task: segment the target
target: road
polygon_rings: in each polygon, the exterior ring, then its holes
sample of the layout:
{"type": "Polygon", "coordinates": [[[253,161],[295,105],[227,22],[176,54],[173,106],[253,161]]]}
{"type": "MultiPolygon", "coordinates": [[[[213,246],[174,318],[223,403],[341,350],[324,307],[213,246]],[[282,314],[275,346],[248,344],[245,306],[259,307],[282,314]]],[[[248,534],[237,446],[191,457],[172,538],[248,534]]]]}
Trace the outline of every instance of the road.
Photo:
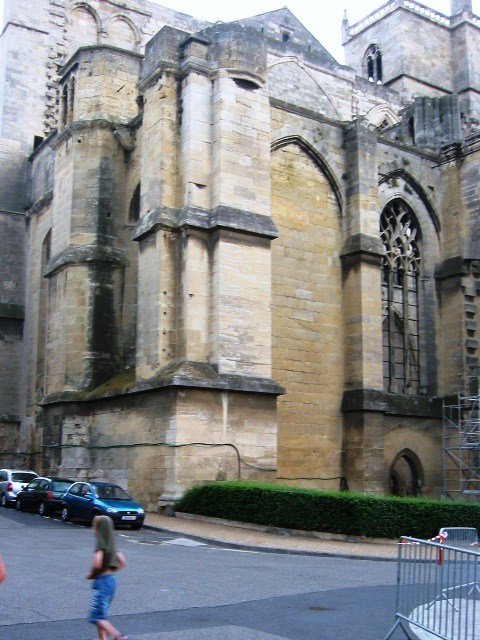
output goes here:
{"type": "MultiPolygon", "coordinates": [[[[243,551],[202,543],[168,533],[144,528],[140,531],[117,530],[117,543],[127,557],[128,566],[118,574],[118,589],[111,611],[111,621],[133,640],[383,640],[394,621],[396,562],[243,551]]],[[[90,564],[94,538],[89,526],[7,509],[0,509],[0,551],[7,567],[8,577],[0,587],[0,640],[94,640],[97,631],[85,621],[89,600],[90,582],[83,578],[90,564]]]]}

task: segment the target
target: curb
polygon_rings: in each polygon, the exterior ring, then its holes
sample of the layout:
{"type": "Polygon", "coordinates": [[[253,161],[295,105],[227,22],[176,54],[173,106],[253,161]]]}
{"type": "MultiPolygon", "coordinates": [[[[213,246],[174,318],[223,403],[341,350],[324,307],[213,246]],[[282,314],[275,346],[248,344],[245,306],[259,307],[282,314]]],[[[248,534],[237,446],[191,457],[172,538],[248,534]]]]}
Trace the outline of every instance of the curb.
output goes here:
{"type": "MultiPolygon", "coordinates": [[[[183,532],[160,525],[150,524],[144,524],[142,528],[165,532],[173,535],[182,536],[198,542],[211,543],[223,548],[262,553],[324,557],[333,557],[366,561],[379,561],[396,562],[398,558],[378,555],[364,555],[357,553],[344,553],[336,551],[317,551],[285,548],[281,547],[252,545],[247,543],[230,542],[210,536],[183,532]]],[[[295,537],[332,541],[349,542],[354,544],[360,540],[347,540],[347,536],[339,536],[338,538],[326,537],[335,534],[325,534],[324,539],[318,535],[301,535],[310,532],[303,532],[299,535],[295,535],[296,530],[279,529],[270,527],[255,528],[259,525],[250,526],[246,523],[239,523],[241,528],[273,534],[295,537]]],[[[235,521],[225,521],[214,518],[209,518],[202,516],[195,516],[191,514],[180,514],[177,519],[196,520],[207,523],[224,525],[234,527],[238,525],[235,521]]],[[[397,542],[371,539],[368,544],[373,544],[381,542],[397,545],[397,542]]]]}
{"type": "Polygon", "coordinates": [[[369,538],[355,535],[293,529],[236,521],[181,512],[175,512],[174,517],[180,520],[185,520],[202,522],[238,528],[287,537],[301,538],[313,540],[335,541],[339,542],[360,543],[371,545],[376,545],[381,544],[397,547],[398,541],[396,540],[381,538],[369,538]]]}

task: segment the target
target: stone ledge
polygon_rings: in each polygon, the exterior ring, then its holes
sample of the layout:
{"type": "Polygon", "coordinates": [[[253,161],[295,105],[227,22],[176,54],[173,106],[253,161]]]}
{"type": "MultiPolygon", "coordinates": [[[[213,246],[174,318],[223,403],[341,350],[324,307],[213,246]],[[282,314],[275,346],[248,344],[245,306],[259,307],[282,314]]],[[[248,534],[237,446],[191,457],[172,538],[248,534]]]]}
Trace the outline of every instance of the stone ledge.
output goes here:
{"type": "Polygon", "coordinates": [[[45,405],[73,402],[87,402],[95,400],[106,399],[166,389],[192,388],[206,390],[220,390],[277,396],[285,393],[285,389],[272,379],[229,374],[219,374],[211,364],[186,361],[168,366],[156,375],[146,380],[136,380],[132,370],[127,377],[124,372],[100,386],[90,391],[68,391],[51,394],[45,397],[40,404],[45,405]]]}
{"type": "Polygon", "coordinates": [[[468,270],[463,259],[460,255],[447,259],[438,264],[435,269],[435,278],[442,280],[453,277],[462,277],[468,275],[468,270]]]}
{"type": "Polygon", "coordinates": [[[18,319],[23,320],[25,317],[25,310],[24,305],[5,303],[0,303],[0,318],[5,318],[18,319]]]}
{"type": "Polygon", "coordinates": [[[16,428],[16,425],[21,423],[21,416],[14,414],[0,414],[0,425],[5,426],[6,426],[5,423],[10,423],[8,424],[14,423],[16,428]]]}
{"type": "Polygon", "coordinates": [[[352,236],[346,241],[340,255],[341,261],[344,269],[349,269],[361,262],[369,263],[374,265],[380,267],[384,253],[384,249],[382,241],[378,238],[373,237],[362,233],[359,233],[352,236]]]}
{"type": "Polygon", "coordinates": [[[343,413],[358,412],[379,412],[392,415],[417,416],[437,418],[442,418],[442,402],[441,398],[432,396],[411,396],[407,395],[386,393],[380,390],[368,389],[352,389],[344,392],[342,402],[341,409],[343,413]]]}
{"type": "Polygon", "coordinates": [[[208,210],[196,207],[188,207],[182,210],[165,207],[158,207],[143,216],[135,228],[132,239],[138,241],[162,228],[173,230],[188,228],[196,228],[210,231],[218,229],[227,229],[274,240],[278,235],[277,229],[270,217],[226,206],[219,206],[212,210],[208,210]]]}
{"type": "Polygon", "coordinates": [[[128,265],[128,260],[126,259],[123,251],[111,247],[95,245],[86,245],[82,246],[72,245],[52,258],[47,265],[43,275],[49,277],[67,266],[93,264],[103,264],[115,267],[124,267],[128,265]]]}
{"type": "Polygon", "coordinates": [[[53,189],[51,189],[40,198],[36,202],[32,204],[27,213],[27,219],[31,218],[30,217],[39,213],[49,204],[53,201],[53,189]]]}

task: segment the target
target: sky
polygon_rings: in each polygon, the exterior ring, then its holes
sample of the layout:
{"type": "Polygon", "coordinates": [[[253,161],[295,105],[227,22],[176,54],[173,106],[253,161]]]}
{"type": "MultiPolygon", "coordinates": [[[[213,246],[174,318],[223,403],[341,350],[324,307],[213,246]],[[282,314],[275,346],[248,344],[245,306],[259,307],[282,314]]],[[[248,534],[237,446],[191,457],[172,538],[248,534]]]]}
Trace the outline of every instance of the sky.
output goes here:
{"type": "MultiPolygon", "coordinates": [[[[339,62],[344,63],[343,49],[341,45],[341,24],[345,9],[351,25],[385,3],[380,0],[243,0],[237,2],[214,0],[153,0],[157,3],[210,22],[215,22],[220,20],[225,22],[260,14],[286,6],[339,62]]],[[[450,0],[424,0],[423,4],[446,15],[450,15],[450,0]]],[[[480,0],[473,0],[473,12],[480,16],[480,0]]],[[[3,14],[3,0],[0,0],[0,14],[3,14]]],[[[36,0],[31,0],[33,5],[36,0]]]]}

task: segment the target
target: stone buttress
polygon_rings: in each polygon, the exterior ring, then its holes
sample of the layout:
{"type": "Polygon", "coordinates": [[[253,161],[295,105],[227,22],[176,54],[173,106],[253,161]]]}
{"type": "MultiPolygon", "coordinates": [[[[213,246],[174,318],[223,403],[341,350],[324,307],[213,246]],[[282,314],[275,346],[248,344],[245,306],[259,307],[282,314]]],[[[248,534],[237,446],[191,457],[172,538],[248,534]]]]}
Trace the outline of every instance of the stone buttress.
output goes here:
{"type": "Polygon", "coordinates": [[[215,26],[194,37],[165,27],[147,46],[140,85],[143,97],[141,218],[133,236],[139,242],[139,290],[136,377],[145,384],[157,380],[180,387],[176,393],[176,407],[167,436],[171,451],[171,461],[162,500],[174,498],[193,479],[222,478],[227,472],[213,460],[207,445],[235,447],[252,463],[273,471],[276,457],[275,397],[282,389],[271,380],[270,243],[277,233],[269,215],[269,103],[265,87],[266,65],[265,41],[257,31],[232,24],[215,26]],[[197,451],[183,446],[193,442],[199,443],[197,451]],[[201,468],[197,468],[199,455],[206,457],[201,468]]]}

